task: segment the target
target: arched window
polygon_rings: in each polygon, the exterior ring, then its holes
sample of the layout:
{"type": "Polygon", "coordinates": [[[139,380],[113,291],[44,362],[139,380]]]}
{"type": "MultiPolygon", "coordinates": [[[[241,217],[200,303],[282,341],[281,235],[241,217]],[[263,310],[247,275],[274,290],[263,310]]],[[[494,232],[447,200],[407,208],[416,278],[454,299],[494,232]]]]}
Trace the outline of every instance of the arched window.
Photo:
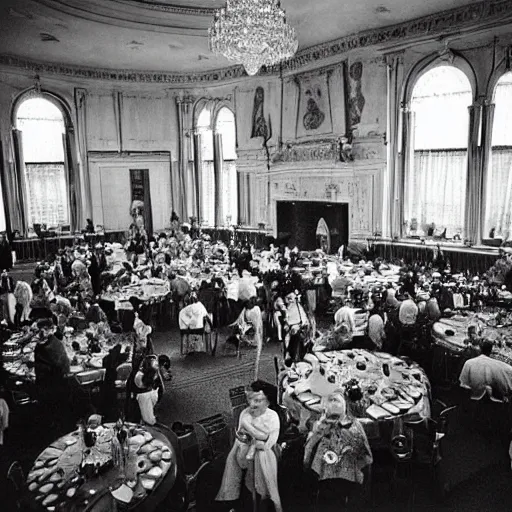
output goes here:
{"type": "Polygon", "coordinates": [[[494,92],[494,105],[495,105],[491,145],[491,155],[487,172],[486,191],[486,210],[483,236],[486,238],[490,236],[506,240],[512,237],[512,102],[512,72],[508,72],[499,79],[494,92]]]}
{"type": "Polygon", "coordinates": [[[224,216],[223,223],[227,226],[238,223],[238,192],[236,162],[237,157],[236,152],[236,131],[234,114],[230,109],[224,107],[217,113],[216,128],[216,132],[222,136],[222,176],[221,180],[222,186],[222,211],[224,216]]]}
{"type": "Polygon", "coordinates": [[[200,181],[201,187],[200,193],[201,201],[200,210],[201,214],[199,219],[202,224],[208,226],[215,226],[215,175],[214,162],[213,139],[213,133],[211,123],[211,111],[209,106],[205,106],[201,111],[198,118],[196,128],[201,140],[201,160],[202,164],[200,181]]]}
{"type": "Polygon", "coordinates": [[[66,131],[63,113],[54,103],[43,97],[34,97],[23,100],[17,107],[15,114],[15,127],[21,154],[19,159],[22,167],[19,171],[24,190],[24,205],[28,228],[32,228],[36,224],[46,224],[47,228],[68,225],[70,220],[67,178],[66,174],[64,136],[66,131]]]}
{"type": "Polygon", "coordinates": [[[410,103],[411,113],[411,132],[409,152],[410,159],[406,166],[404,189],[404,217],[407,235],[446,234],[447,239],[462,233],[464,221],[464,212],[466,191],[467,157],[469,118],[468,108],[472,103],[473,96],[470,81],[464,72],[452,65],[439,65],[427,71],[419,77],[413,89],[410,103]]]}

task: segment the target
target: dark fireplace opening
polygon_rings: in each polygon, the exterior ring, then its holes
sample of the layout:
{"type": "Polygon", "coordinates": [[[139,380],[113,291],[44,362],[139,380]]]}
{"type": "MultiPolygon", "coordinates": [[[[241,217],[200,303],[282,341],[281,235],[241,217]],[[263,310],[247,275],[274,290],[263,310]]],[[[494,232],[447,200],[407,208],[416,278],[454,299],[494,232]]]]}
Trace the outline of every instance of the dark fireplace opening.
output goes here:
{"type": "Polygon", "coordinates": [[[299,249],[310,251],[322,247],[329,253],[335,253],[342,244],[348,244],[349,232],[348,203],[319,202],[315,201],[277,201],[277,224],[278,240],[292,248],[297,245],[299,249]]]}

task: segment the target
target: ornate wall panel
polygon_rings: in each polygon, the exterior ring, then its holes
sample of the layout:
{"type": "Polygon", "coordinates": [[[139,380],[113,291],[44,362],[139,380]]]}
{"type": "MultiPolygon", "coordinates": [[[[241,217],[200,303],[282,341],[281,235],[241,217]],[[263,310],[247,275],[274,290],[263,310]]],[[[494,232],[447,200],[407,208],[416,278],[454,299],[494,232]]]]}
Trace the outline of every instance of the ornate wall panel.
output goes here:
{"type": "Polygon", "coordinates": [[[88,90],[86,100],[87,147],[89,151],[118,151],[121,149],[120,144],[120,139],[117,102],[117,94],[112,92],[89,92],[88,90]]]}
{"type": "Polygon", "coordinates": [[[121,122],[122,146],[124,151],[152,151],[169,150],[173,137],[176,138],[177,126],[176,104],[173,98],[153,94],[129,93],[123,93],[121,97],[121,122]]]}
{"type": "Polygon", "coordinates": [[[365,167],[348,166],[343,169],[319,169],[306,171],[300,170],[277,173],[270,176],[270,196],[271,226],[276,230],[276,201],[284,200],[309,201],[319,201],[349,204],[349,238],[365,238],[380,230],[381,202],[378,198],[383,167],[370,165],[365,167]]]}

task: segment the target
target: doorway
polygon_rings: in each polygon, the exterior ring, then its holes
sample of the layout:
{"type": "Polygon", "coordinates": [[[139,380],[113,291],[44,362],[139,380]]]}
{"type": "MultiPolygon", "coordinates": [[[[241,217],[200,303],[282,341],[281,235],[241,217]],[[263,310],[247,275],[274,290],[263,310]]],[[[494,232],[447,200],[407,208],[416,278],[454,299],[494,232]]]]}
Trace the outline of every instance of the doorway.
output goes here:
{"type": "Polygon", "coordinates": [[[349,235],[348,224],[348,204],[310,201],[277,201],[277,223],[278,239],[281,243],[285,243],[290,247],[296,246],[300,249],[310,251],[319,248],[322,240],[329,253],[335,253],[342,244],[347,244],[349,235]]]}

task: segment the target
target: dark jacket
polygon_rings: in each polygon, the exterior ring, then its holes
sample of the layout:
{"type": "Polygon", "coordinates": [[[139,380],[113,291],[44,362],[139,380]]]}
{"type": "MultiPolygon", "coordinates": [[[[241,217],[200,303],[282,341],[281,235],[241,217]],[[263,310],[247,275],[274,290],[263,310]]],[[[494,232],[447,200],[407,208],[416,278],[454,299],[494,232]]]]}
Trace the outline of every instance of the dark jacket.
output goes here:
{"type": "Polygon", "coordinates": [[[6,241],[0,245],[0,271],[5,269],[10,270],[13,266],[12,249],[9,243],[6,241]]]}
{"type": "Polygon", "coordinates": [[[36,384],[55,384],[62,380],[70,371],[70,362],[63,344],[55,335],[51,335],[46,342],[37,344],[34,353],[34,363],[36,379],[36,384]]]}

